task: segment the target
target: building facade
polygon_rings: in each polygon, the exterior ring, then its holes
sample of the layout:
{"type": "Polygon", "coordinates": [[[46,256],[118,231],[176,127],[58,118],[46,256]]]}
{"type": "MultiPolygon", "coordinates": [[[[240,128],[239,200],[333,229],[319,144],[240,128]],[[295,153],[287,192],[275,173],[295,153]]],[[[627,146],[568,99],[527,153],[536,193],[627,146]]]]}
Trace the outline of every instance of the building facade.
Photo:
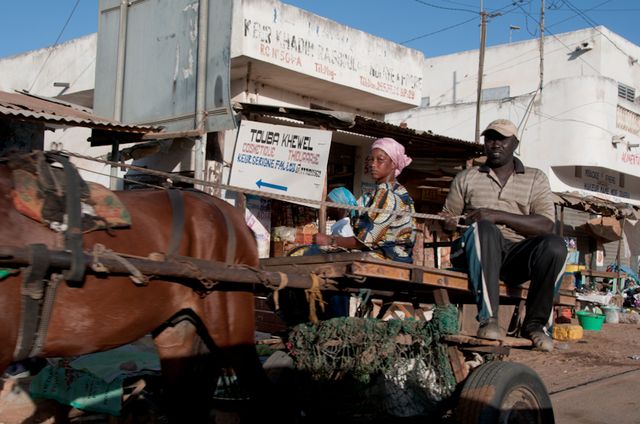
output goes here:
{"type": "MultiPolygon", "coordinates": [[[[481,130],[493,119],[508,118],[518,125],[521,142],[517,154],[528,165],[540,168],[548,174],[554,192],[572,191],[584,196],[596,195],[612,201],[640,205],[640,82],[640,48],[604,27],[596,27],[545,38],[542,83],[541,90],[540,49],[538,40],[530,40],[487,48],[485,55],[480,126],[481,130]]],[[[454,54],[426,59],[422,97],[423,107],[388,115],[386,120],[396,123],[403,122],[414,128],[422,128],[464,139],[474,139],[475,131],[478,60],[478,51],[468,51],[454,54]]]]}
{"type": "MultiPolygon", "coordinates": [[[[350,112],[380,120],[388,113],[409,109],[419,105],[422,91],[422,71],[425,62],[422,53],[345,26],[276,0],[234,0],[230,67],[231,71],[230,85],[231,101],[350,112]]],[[[97,34],[92,34],[59,45],[0,59],[0,91],[25,90],[32,94],[57,98],[92,108],[95,85],[97,34]]],[[[193,168],[193,144],[186,140],[163,142],[160,149],[164,154],[142,159],[137,163],[168,171],[185,172],[193,168]]],[[[91,148],[87,142],[89,131],[81,129],[67,129],[63,131],[46,132],[44,149],[60,148],[96,156],[108,154],[108,147],[91,148]]],[[[226,161],[231,158],[236,133],[233,129],[217,137],[226,161]]],[[[366,150],[367,137],[355,138],[345,135],[343,141],[357,146],[356,158],[362,160],[360,152],[366,150]]],[[[108,185],[108,167],[96,169],[103,174],[83,175],[89,178],[108,185]]],[[[195,73],[180,73],[179,78],[196,78],[195,73]]],[[[172,38],[170,33],[158,38],[166,42],[172,38]]]]}

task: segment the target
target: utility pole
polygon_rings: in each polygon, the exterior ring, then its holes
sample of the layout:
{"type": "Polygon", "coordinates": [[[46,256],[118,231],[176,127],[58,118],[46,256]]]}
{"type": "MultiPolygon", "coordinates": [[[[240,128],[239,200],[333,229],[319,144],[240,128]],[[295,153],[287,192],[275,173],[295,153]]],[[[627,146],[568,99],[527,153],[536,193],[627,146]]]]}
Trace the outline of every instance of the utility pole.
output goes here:
{"type": "Polygon", "coordinates": [[[481,18],[481,34],[479,56],[478,78],[477,91],[476,113],[475,132],[475,142],[480,143],[480,111],[482,92],[483,74],[485,50],[486,38],[486,26],[488,18],[491,18],[502,15],[498,12],[490,14],[483,10],[480,11],[481,18]]]}
{"type": "Polygon", "coordinates": [[[544,18],[545,0],[541,0],[541,10],[540,15],[541,13],[540,24],[540,38],[539,42],[540,58],[539,87],[540,92],[543,88],[544,66],[544,18]]]}
{"type": "Polygon", "coordinates": [[[483,10],[480,12],[481,18],[481,31],[479,55],[478,80],[477,87],[476,119],[475,126],[475,142],[480,143],[480,111],[482,91],[484,60],[486,37],[486,26],[488,13],[483,10]]]}

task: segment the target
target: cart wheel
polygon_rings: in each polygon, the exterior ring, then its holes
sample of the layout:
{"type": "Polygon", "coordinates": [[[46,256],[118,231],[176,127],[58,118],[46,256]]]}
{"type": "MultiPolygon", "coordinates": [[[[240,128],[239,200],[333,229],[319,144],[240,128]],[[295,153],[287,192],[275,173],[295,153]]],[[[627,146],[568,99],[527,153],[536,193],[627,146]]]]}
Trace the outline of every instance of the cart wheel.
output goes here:
{"type": "Polygon", "coordinates": [[[482,424],[495,423],[506,424],[511,423],[554,424],[554,415],[550,399],[544,384],[536,373],[528,367],[518,363],[498,361],[494,361],[485,364],[474,370],[465,382],[461,391],[456,413],[458,420],[461,424],[482,424]]]}

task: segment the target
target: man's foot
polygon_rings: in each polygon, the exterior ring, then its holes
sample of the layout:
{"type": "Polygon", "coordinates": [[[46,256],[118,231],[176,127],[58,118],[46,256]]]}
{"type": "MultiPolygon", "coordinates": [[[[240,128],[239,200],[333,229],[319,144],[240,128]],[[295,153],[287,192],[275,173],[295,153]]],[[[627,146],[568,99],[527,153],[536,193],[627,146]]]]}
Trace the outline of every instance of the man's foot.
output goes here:
{"type": "Polygon", "coordinates": [[[533,347],[538,350],[546,352],[551,352],[554,348],[554,344],[553,340],[545,331],[542,327],[534,327],[533,329],[524,331],[523,336],[533,342],[533,347]]]}
{"type": "Polygon", "coordinates": [[[17,379],[29,377],[31,375],[29,370],[20,362],[17,362],[10,365],[2,376],[2,378],[10,378],[17,379]]]}
{"type": "Polygon", "coordinates": [[[477,337],[479,338],[493,340],[498,340],[502,339],[501,331],[497,319],[492,317],[481,323],[477,333],[477,337]]]}

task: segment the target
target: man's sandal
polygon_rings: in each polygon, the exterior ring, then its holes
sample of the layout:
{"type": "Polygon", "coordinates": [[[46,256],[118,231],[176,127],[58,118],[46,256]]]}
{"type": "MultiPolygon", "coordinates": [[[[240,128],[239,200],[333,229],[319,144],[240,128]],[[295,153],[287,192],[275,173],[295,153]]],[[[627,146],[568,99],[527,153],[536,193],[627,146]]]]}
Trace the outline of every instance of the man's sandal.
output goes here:
{"type": "Polygon", "coordinates": [[[533,342],[533,347],[538,350],[547,352],[551,352],[554,348],[554,343],[551,337],[545,333],[543,329],[539,329],[526,333],[525,337],[529,339],[533,342]]]}

